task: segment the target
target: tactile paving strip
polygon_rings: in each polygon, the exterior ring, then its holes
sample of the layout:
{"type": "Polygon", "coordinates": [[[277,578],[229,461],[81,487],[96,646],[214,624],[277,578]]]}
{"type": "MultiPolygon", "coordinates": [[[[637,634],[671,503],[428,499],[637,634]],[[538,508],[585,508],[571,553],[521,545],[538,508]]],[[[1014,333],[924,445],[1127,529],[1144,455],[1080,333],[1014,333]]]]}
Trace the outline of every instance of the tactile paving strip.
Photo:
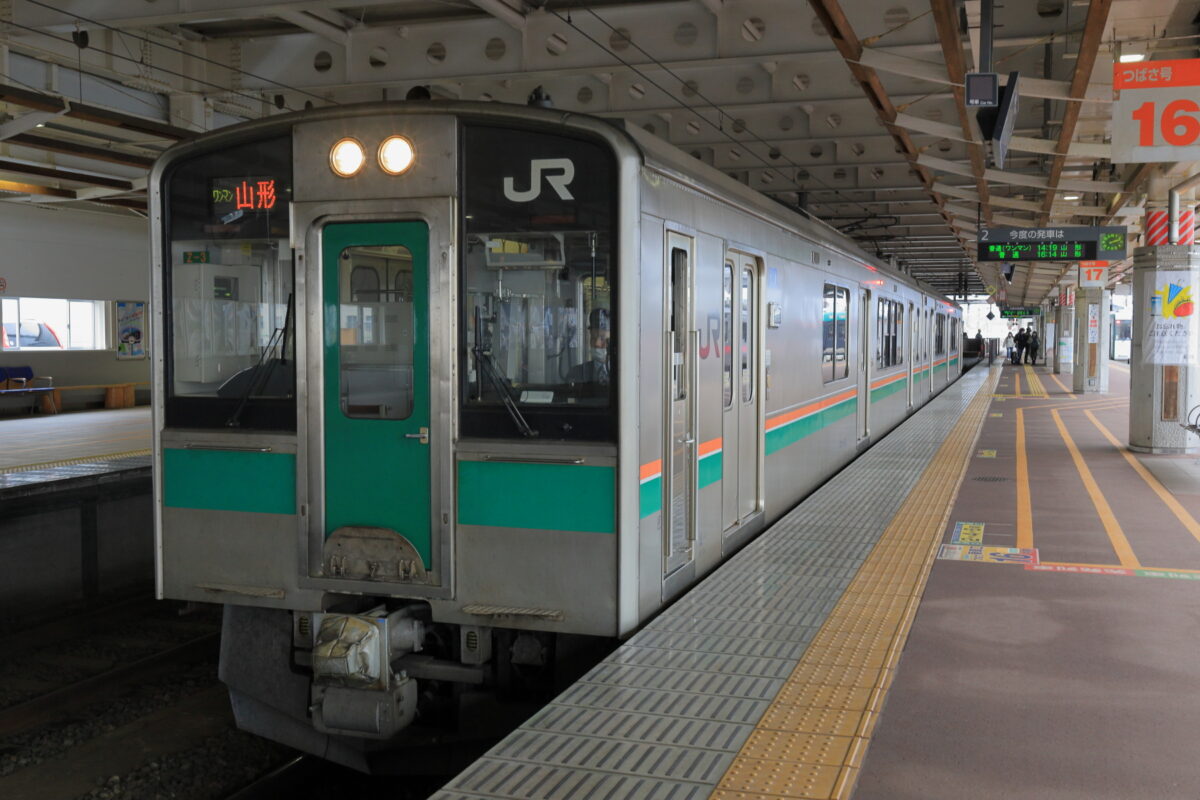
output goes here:
{"type": "Polygon", "coordinates": [[[0,469],[0,490],[7,488],[20,487],[84,477],[88,477],[134,469],[145,468],[151,466],[151,452],[147,450],[138,450],[106,455],[85,457],[33,465],[4,468],[0,469]]]}
{"type": "Polygon", "coordinates": [[[995,375],[977,369],[962,378],[806,500],[456,778],[430,800],[493,798],[571,798],[575,800],[642,798],[817,798],[848,797],[920,596],[944,523],[993,390],[995,375]]]}

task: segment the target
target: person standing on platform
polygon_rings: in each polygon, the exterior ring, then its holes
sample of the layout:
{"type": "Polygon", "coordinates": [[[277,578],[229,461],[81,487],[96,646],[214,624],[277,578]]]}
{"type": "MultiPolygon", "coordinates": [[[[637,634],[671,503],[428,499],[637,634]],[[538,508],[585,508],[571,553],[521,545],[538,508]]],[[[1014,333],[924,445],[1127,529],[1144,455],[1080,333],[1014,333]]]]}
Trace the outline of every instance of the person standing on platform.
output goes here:
{"type": "Polygon", "coordinates": [[[978,356],[982,356],[983,352],[984,340],[981,329],[977,329],[977,332],[974,338],[975,344],[975,350],[978,356]]]}
{"type": "Polygon", "coordinates": [[[1013,362],[1014,358],[1014,354],[1015,342],[1012,330],[1010,329],[1007,333],[1002,346],[1006,349],[1006,357],[1008,361],[1013,362]]]}
{"type": "Polygon", "coordinates": [[[1022,363],[1028,340],[1028,335],[1025,328],[1020,328],[1014,339],[1016,347],[1013,362],[1014,365],[1019,365],[1022,363]]]}
{"type": "Polygon", "coordinates": [[[1030,330],[1027,347],[1026,363],[1031,363],[1036,365],[1040,347],[1040,340],[1036,330],[1030,330]]]}

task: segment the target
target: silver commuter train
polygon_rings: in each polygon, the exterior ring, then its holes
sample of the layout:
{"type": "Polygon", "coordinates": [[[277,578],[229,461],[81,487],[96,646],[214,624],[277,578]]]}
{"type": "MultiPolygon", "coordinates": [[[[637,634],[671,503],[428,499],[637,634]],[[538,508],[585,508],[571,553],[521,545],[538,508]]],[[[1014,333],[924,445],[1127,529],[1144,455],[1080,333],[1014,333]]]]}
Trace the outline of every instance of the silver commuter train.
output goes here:
{"type": "Polygon", "coordinates": [[[872,259],[831,229],[791,212],[634,126],[553,110],[494,104],[436,102],[342,106],[275,117],[208,134],[167,151],[152,172],[155,493],[159,596],[226,604],[220,668],[241,727],[361,769],[439,726],[442,740],[477,713],[479,696],[544,686],[589,643],[628,635],[961,373],[960,310],[928,288],[872,259]]]}

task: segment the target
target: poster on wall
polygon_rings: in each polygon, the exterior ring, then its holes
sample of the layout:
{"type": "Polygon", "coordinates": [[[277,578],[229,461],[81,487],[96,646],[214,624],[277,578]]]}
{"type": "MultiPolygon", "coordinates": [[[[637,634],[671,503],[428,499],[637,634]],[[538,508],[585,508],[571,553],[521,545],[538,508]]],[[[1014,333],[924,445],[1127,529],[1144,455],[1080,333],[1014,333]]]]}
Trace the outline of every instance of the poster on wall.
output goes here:
{"type": "Polygon", "coordinates": [[[1189,271],[1157,272],[1154,277],[1153,289],[1149,297],[1149,324],[1145,326],[1145,340],[1143,348],[1147,363],[1158,365],[1186,365],[1198,363],[1197,348],[1198,334],[1196,308],[1196,274],[1189,271]]]}
{"type": "Polygon", "coordinates": [[[145,342],[145,303],[138,301],[116,301],[117,356],[118,360],[141,359],[146,357],[145,342]]]}

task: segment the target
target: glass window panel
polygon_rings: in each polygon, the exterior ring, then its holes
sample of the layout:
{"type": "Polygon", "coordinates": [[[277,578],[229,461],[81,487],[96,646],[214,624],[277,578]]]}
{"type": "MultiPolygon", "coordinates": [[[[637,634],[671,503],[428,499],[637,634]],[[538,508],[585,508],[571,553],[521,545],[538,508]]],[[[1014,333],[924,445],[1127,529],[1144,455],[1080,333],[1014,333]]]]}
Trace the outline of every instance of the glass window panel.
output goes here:
{"type": "Polygon", "coordinates": [[[753,273],[750,269],[743,269],[741,284],[741,396],[743,403],[753,400],[754,384],[754,333],[756,322],[754,313],[755,307],[753,273]]]}
{"type": "Polygon", "coordinates": [[[836,289],[837,301],[835,305],[836,331],[835,352],[835,378],[843,378],[849,375],[848,329],[849,319],[849,290],[840,287],[836,289]]]}
{"type": "Polygon", "coordinates": [[[733,315],[733,265],[727,262],[724,266],[723,275],[723,316],[721,344],[722,362],[722,377],[723,407],[728,408],[732,405],[734,392],[733,345],[734,334],[733,315]]]}
{"type": "Polygon", "coordinates": [[[404,419],[411,415],[414,401],[413,370],[415,346],[415,315],[411,293],[404,295],[396,291],[381,292],[378,260],[385,259],[386,269],[408,274],[411,287],[412,260],[410,251],[400,246],[360,246],[346,249],[341,253],[339,283],[341,297],[339,311],[340,406],[345,415],[356,418],[404,419]]]}
{"type": "Polygon", "coordinates": [[[687,251],[674,247],[671,252],[671,302],[669,326],[671,341],[671,373],[674,400],[687,399],[687,381],[684,366],[684,355],[688,337],[688,296],[687,251]]]}
{"type": "Polygon", "coordinates": [[[528,430],[542,439],[616,440],[617,316],[615,195],[616,171],[611,149],[600,143],[537,132],[479,125],[464,129],[464,203],[460,323],[461,431],[466,437],[519,438],[528,430]],[[559,188],[560,166],[542,176],[513,178],[513,164],[549,163],[548,158],[572,172],[566,191],[559,188]]]}

